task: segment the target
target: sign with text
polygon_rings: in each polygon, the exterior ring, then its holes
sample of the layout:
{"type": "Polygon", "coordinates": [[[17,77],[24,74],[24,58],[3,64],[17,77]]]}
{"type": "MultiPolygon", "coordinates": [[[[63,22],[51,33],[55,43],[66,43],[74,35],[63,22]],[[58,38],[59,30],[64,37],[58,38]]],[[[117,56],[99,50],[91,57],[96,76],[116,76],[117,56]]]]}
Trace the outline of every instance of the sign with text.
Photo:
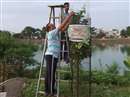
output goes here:
{"type": "Polygon", "coordinates": [[[88,40],[90,36],[90,27],[87,25],[81,25],[75,24],[77,25],[69,25],[68,32],[68,34],[70,41],[76,42],[80,42],[84,40],[88,40]]]}

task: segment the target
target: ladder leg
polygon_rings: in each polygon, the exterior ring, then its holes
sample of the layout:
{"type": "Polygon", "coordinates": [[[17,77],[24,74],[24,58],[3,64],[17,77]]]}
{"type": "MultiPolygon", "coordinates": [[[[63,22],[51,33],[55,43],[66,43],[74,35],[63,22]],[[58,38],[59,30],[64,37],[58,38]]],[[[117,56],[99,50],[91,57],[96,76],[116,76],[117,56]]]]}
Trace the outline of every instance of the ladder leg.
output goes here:
{"type": "Polygon", "coordinates": [[[41,64],[40,67],[39,76],[37,84],[36,94],[35,97],[38,97],[38,93],[40,86],[39,88],[40,84],[40,81],[42,72],[44,61],[45,54],[46,46],[46,40],[45,38],[44,44],[44,48],[42,54],[41,64]]]}
{"type": "MultiPolygon", "coordinates": [[[[59,97],[60,93],[60,72],[58,72],[57,77],[58,75],[57,80],[57,97],[59,97]]],[[[61,58],[61,56],[62,52],[60,51],[58,61],[58,67],[57,65],[59,71],[60,68],[61,58]]],[[[61,43],[61,33],[59,33],[59,38],[61,43]]],[[[61,44],[60,46],[60,50],[61,50],[61,44]]]]}
{"type": "MultiPolygon", "coordinates": [[[[71,60],[69,59],[70,57],[69,53],[70,54],[69,41],[68,34],[66,30],[65,32],[66,44],[67,48],[66,48],[68,52],[67,55],[67,59],[68,57],[67,61],[71,60]]],[[[73,66],[74,65],[70,64],[70,61],[69,64],[68,64],[70,68],[72,79],[70,83],[70,85],[71,83],[70,88],[72,92],[72,96],[71,94],[72,97],[74,96],[73,93],[73,82],[74,84],[73,78],[74,74],[73,76],[73,66]]]]}
{"type": "Polygon", "coordinates": [[[54,19],[55,15],[55,9],[54,8],[52,9],[53,13],[53,23],[55,26],[55,17],[54,19]]]}
{"type": "Polygon", "coordinates": [[[52,11],[52,7],[51,10],[49,18],[49,23],[51,23],[52,11]]]}
{"type": "Polygon", "coordinates": [[[65,57],[63,56],[65,56],[64,52],[65,54],[64,50],[65,52],[65,40],[62,45],[63,47],[61,52],[62,54],[62,59],[63,61],[65,57]]]}
{"type": "MultiPolygon", "coordinates": [[[[66,48],[68,52],[67,53],[67,58],[71,57],[69,55],[70,48],[69,50],[69,43],[68,34],[66,30],[65,32],[66,44],[66,48]]],[[[68,61],[68,60],[67,59],[67,61],[68,61]]]]}

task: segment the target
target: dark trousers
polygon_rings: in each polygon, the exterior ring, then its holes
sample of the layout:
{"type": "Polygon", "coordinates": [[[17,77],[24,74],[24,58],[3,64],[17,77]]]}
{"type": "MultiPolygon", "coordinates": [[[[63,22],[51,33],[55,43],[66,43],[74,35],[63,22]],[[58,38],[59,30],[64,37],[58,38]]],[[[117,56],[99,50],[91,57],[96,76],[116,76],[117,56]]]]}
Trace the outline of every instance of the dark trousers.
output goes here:
{"type": "Polygon", "coordinates": [[[56,70],[58,59],[59,58],[56,58],[51,55],[47,55],[45,56],[46,60],[46,69],[45,82],[45,92],[48,93],[55,93],[56,92],[55,89],[55,76],[56,70]]]}

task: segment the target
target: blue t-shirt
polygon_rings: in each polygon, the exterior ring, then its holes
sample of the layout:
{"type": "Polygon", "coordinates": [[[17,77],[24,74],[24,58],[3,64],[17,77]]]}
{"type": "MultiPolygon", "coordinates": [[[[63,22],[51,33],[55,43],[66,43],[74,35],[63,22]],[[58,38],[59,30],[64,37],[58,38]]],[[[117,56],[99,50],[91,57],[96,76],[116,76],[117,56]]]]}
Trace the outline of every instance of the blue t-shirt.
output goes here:
{"type": "Polygon", "coordinates": [[[64,11],[63,17],[64,15],[64,20],[69,14],[70,13],[65,13],[64,11]]]}
{"type": "Polygon", "coordinates": [[[58,28],[55,29],[47,33],[47,38],[48,40],[47,45],[47,49],[45,55],[52,55],[57,58],[58,58],[58,57],[60,53],[60,45],[59,32],[58,28]]]}

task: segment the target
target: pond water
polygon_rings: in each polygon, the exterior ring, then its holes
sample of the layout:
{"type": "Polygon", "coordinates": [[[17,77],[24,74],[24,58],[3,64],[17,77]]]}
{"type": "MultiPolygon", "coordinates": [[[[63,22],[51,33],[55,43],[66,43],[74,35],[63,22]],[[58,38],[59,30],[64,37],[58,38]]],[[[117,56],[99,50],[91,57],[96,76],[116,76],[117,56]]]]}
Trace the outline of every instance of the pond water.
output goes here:
{"type": "MultiPolygon", "coordinates": [[[[104,70],[108,67],[107,66],[113,65],[112,64],[114,63],[118,65],[118,69],[121,71],[124,71],[122,70],[127,69],[123,62],[129,55],[130,57],[130,45],[120,44],[115,44],[111,45],[94,45],[92,51],[92,55],[91,59],[92,69],[102,70],[100,69],[104,70]],[[106,63],[107,65],[106,67],[106,63]]],[[[86,69],[90,68],[89,67],[89,64],[88,63],[89,59],[88,58],[84,58],[81,63],[82,64],[81,66],[86,69]]],[[[40,49],[39,51],[35,53],[35,57],[34,58],[39,62],[40,62],[42,54],[42,52],[40,49]]]]}
{"type": "Polygon", "coordinates": [[[107,68],[108,65],[109,66],[115,63],[116,65],[117,63],[119,71],[123,72],[122,71],[127,69],[124,63],[123,62],[129,55],[130,57],[130,45],[120,44],[114,44],[112,45],[97,45],[93,46],[92,55],[91,61],[92,63],[92,68],[95,69],[103,69],[103,70],[107,68]],[[107,66],[106,65],[107,63],[107,66]]]}

